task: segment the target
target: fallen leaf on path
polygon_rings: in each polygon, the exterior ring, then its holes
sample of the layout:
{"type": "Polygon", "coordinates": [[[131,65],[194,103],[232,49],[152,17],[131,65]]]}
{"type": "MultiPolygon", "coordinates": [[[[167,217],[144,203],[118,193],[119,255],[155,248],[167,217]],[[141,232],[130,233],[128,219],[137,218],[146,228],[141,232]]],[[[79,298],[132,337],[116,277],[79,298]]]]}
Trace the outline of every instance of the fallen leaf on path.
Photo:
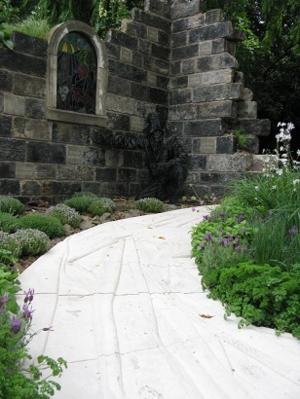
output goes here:
{"type": "Polygon", "coordinates": [[[209,319],[213,317],[215,317],[211,315],[199,314],[200,317],[209,319]]]}
{"type": "Polygon", "coordinates": [[[164,240],[167,238],[161,236],[157,238],[164,240]]]}

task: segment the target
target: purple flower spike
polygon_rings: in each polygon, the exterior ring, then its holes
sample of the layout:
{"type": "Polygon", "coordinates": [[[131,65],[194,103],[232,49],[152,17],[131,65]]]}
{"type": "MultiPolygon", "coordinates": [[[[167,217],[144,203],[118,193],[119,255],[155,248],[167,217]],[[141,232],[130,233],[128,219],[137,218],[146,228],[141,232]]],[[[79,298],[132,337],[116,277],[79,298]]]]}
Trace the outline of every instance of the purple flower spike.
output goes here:
{"type": "Polygon", "coordinates": [[[202,250],[206,249],[205,248],[205,244],[203,243],[199,243],[199,248],[202,250]]]}
{"type": "Polygon", "coordinates": [[[29,303],[27,302],[31,303],[34,297],[34,289],[29,288],[28,292],[24,291],[25,296],[24,301],[24,303],[29,303]]]}
{"type": "Polygon", "coordinates": [[[195,207],[192,207],[191,211],[192,209],[192,212],[195,212],[195,207]]]}
{"type": "Polygon", "coordinates": [[[34,310],[29,310],[28,306],[25,303],[23,306],[23,313],[22,315],[26,322],[30,321],[32,318],[32,312],[33,314],[34,310]]]}
{"type": "Polygon", "coordinates": [[[222,236],[221,238],[220,236],[219,240],[219,244],[222,246],[226,245],[225,244],[225,242],[222,236]]]}
{"type": "Polygon", "coordinates": [[[206,241],[213,241],[213,238],[210,232],[209,232],[205,234],[204,239],[206,241]]]}
{"type": "Polygon", "coordinates": [[[238,245],[235,249],[237,253],[240,253],[242,249],[243,248],[239,246],[238,245]]]}
{"type": "Polygon", "coordinates": [[[240,223],[245,219],[244,215],[240,214],[242,215],[238,215],[237,218],[237,222],[240,223]]]}
{"type": "Polygon", "coordinates": [[[3,307],[5,308],[8,301],[9,296],[8,295],[6,292],[2,297],[0,295],[0,308],[3,307]]]}
{"type": "Polygon", "coordinates": [[[201,206],[205,204],[205,201],[203,200],[201,200],[200,203],[201,206]]]}
{"type": "Polygon", "coordinates": [[[21,327],[20,319],[15,317],[14,315],[12,318],[12,322],[11,326],[10,331],[14,333],[18,333],[20,331],[21,327]]]}
{"type": "Polygon", "coordinates": [[[297,228],[298,227],[294,226],[292,228],[288,230],[288,233],[291,235],[296,235],[297,233],[297,228]]]}
{"type": "Polygon", "coordinates": [[[215,252],[215,248],[213,247],[211,248],[213,255],[215,252]]]}

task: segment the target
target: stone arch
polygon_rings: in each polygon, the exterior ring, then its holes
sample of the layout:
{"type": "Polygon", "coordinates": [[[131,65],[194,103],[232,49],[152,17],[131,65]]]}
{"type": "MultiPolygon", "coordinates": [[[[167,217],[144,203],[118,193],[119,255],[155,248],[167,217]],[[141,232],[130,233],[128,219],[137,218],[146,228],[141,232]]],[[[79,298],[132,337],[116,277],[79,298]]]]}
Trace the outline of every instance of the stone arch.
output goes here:
{"type": "Polygon", "coordinates": [[[71,21],[57,25],[50,30],[48,41],[48,47],[47,100],[47,119],[52,120],[90,125],[104,126],[106,123],[106,99],[107,77],[107,57],[105,44],[98,36],[91,27],[84,23],[79,21],[71,21]],[[57,106],[57,97],[58,91],[57,87],[58,61],[58,48],[63,38],[71,32],[73,32],[85,37],[90,43],[95,51],[97,63],[96,70],[96,87],[94,108],[92,114],[76,112],[76,111],[60,109],[57,106]]]}

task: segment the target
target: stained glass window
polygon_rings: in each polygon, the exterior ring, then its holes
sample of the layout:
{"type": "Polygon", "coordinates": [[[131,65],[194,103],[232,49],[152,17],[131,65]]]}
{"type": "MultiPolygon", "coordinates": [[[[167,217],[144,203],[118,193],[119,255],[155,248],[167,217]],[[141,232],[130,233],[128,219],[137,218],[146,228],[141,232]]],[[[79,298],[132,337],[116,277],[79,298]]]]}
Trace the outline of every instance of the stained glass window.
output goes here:
{"type": "Polygon", "coordinates": [[[95,114],[95,102],[97,71],[97,62],[96,53],[93,46],[86,36],[78,32],[73,31],[64,36],[59,44],[58,51],[57,80],[57,108],[60,109],[90,114],[95,114]]]}

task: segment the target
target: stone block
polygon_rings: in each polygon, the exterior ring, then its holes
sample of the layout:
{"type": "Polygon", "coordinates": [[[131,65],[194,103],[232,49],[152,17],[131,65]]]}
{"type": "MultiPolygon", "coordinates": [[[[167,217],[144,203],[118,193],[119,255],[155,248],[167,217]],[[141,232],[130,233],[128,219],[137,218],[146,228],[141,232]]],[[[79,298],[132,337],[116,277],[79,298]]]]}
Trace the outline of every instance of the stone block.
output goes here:
{"type": "Polygon", "coordinates": [[[209,86],[214,85],[232,83],[234,78],[234,73],[232,70],[228,69],[224,69],[224,70],[215,71],[199,73],[188,76],[188,86],[191,87],[209,86]]]}
{"type": "Polygon", "coordinates": [[[227,127],[226,123],[221,119],[214,119],[210,120],[189,121],[185,124],[184,131],[185,135],[190,136],[206,137],[209,136],[219,136],[223,134],[227,127]]]}
{"type": "Polygon", "coordinates": [[[189,155],[189,157],[188,166],[189,170],[202,170],[206,169],[206,165],[207,161],[206,155],[189,155]]]}
{"type": "Polygon", "coordinates": [[[66,146],[58,144],[53,144],[42,142],[35,141],[31,141],[27,143],[27,162],[41,163],[60,164],[66,164],[66,146]]]}
{"type": "Polygon", "coordinates": [[[29,75],[44,77],[46,76],[47,64],[46,58],[44,59],[36,57],[31,56],[26,54],[22,54],[15,51],[11,51],[7,49],[2,48],[0,52],[0,64],[3,69],[7,69],[11,71],[18,72],[29,75]]]}
{"type": "Polygon", "coordinates": [[[48,44],[46,40],[31,36],[18,31],[14,31],[11,36],[11,39],[14,43],[14,47],[13,51],[20,53],[28,54],[46,59],[47,55],[48,44]]]}
{"type": "Polygon", "coordinates": [[[198,113],[198,107],[192,103],[188,103],[190,104],[175,105],[169,107],[169,119],[170,121],[183,120],[193,120],[197,119],[198,113]]]}
{"type": "Polygon", "coordinates": [[[221,176],[217,173],[201,173],[200,176],[200,181],[204,183],[219,183],[220,177],[221,176]]]}
{"type": "Polygon", "coordinates": [[[143,118],[138,117],[134,116],[131,116],[130,119],[130,131],[139,132],[141,133],[144,129],[146,125],[145,123],[145,119],[143,118]]]}
{"type": "Polygon", "coordinates": [[[64,182],[51,181],[47,180],[42,183],[42,194],[45,195],[63,195],[69,197],[75,193],[76,192],[81,191],[81,183],[72,181],[62,181],[64,182]]]}
{"type": "Polygon", "coordinates": [[[123,96],[130,96],[131,85],[129,81],[127,79],[119,78],[118,77],[113,75],[109,75],[108,78],[107,92],[117,94],[123,96]]]}
{"type": "Polygon", "coordinates": [[[123,32],[111,29],[106,36],[105,41],[114,44],[122,46],[132,50],[137,50],[137,39],[134,37],[128,35],[123,32]]]}
{"type": "Polygon", "coordinates": [[[143,118],[147,118],[147,117],[151,112],[155,112],[157,107],[155,104],[147,103],[149,102],[138,101],[136,104],[136,115],[143,118]]]}
{"type": "Polygon", "coordinates": [[[161,89],[167,90],[168,89],[169,81],[170,81],[169,78],[168,78],[164,76],[157,75],[157,87],[161,89]]]}
{"type": "Polygon", "coordinates": [[[243,88],[241,96],[241,100],[246,101],[251,101],[253,98],[253,93],[250,89],[246,88],[243,88]]]}
{"type": "Polygon", "coordinates": [[[159,44],[165,47],[170,47],[170,34],[167,34],[167,33],[160,30],[158,30],[158,44],[159,44]]]}
{"type": "Polygon", "coordinates": [[[190,59],[192,60],[183,60],[182,65],[182,72],[184,75],[193,74],[195,73],[196,64],[195,59],[190,59]]]}
{"type": "Polygon", "coordinates": [[[170,33],[171,29],[171,22],[164,18],[154,14],[146,12],[143,11],[138,9],[134,9],[133,12],[132,16],[135,21],[141,22],[145,24],[147,26],[151,26],[160,29],[166,33],[170,33]]]}
{"type": "Polygon", "coordinates": [[[218,22],[222,22],[224,19],[223,13],[221,9],[213,9],[215,10],[210,10],[205,13],[204,15],[206,24],[212,24],[218,22]]]}
{"type": "Polygon", "coordinates": [[[110,58],[118,60],[120,59],[120,46],[112,44],[113,43],[105,42],[106,49],[107,53],[107,57],[110,58]]]}
{"type": "Polygon", "coordinates": [[[150,70],[159,74],[168,76],[169,72],[169,62],[158,58],[154,58],[150,56],[145,56],[144,58],[144,62],[145,68],[146,68],[150,70]]]}
{"type": "Polygon", "coordinates": [[[170,17],[170,10],[168,2],[164,1],[159,1],[145,0],[144,3],[144,7],[145,11],[149,11],[152,13],[157,14],[164,17],[169,19],[170,17]]]}
{"type": "Polygon", "coordinates": [[[208,155],[207,166],[207,170],[211,172],[215,171],[218,172],[244,172],[250,170],[252,166],[252,156],[248,154],[235,154],[231,155],[216,154],[212,155],[208,155]]]}
{"type": "Polygon", "coordinates": [[[125,47],[121,47],[120,56],[120,60],[124,62],[129,63],[131,64],[133,59],[133,51],[125,47]]]}
{"type": "Polygon", "coordinates": [[[215,137],[203,137],[201,138],[200,139],[200,153],[205,154],[212,154],[216,153],[216,142],[217,138],[215,137]]]}
{"type": "Polygon", "coordinates": [[[266,119],[261,119],[259,120],[255,119],[237,119],[233,121],[230,121],[229,127],[232,129],[237,128],[235,129],[240,129],[244,130],[249,134],[251,134],[257,136],[268,136],[270,132],[270,121],[266,119]]]}
{"type": "Polygon", "coordinates": [[[188,18],[187,19],[188,25],[186,29],[191,29],[199,27],[203,25],[204,25],[205,21],[205,14],[200,13],[188,18]]]}
{"type": "Polygon", "coordinates": [[[108,128],[115,130],[122,130],[129,131],[130,129],[130,117],[127,115],[120,114],[112,112],[107,112],[108,123],[107,124],[108,128]]]}
{"type": "Polygon", "coordinates": [[[237,117],[243,119],[256,119],[257,117],[257,103],[253,101],[241,101],[237,102],[237,117]]]}
{"type": "Polygon", "coordinates": [[[141,169],[145,166],[144,165],[143,155],[141,151],[129,151],[125,150],[123,155],[124,157],[124,159],[123,164],[125,168],[132,168],[141,169]]]}
{"type": "Polygon", "coordinates": [[[100,195],[103,196],[111,197],[116,196],[125,196],[126,198],[128,191],[128,185],[129,184],[121,182],[115,183],[104,182],[106,183],[101,183],[100,191],[100,195]]]}
{"type": "Polygon", "coordinates": [[[197,118],[209,118],[207,119],[214,118],[222,117],[227,118],[236,118],[237,114],[237,107],[236,102],[235,102],[231,100],[224,100],[222,101],[215,101],[199,103],[198,107],[197,108],[197,118]]]}
{"type": "Polygon", "coordinates": [[[180,19],[173,21],[172,29],[174,33],[186,30],[189,28],[189,21],[186,17],[186,19],[180,19]]]}
{"type": "Polygon", "coordinates": [[[45,119],[46,117],[46,107],[45,100],[41,100],[32,98],[26,98],[25,103],[25,111],[26,117],[38,119],[45,119]]]}
{"type": "Polygon", "coordinates": [[[17,164],[9,162],[11,163],[1,163],[0,166],[0,176],[2,179],[5,178],[12,179],[10,178],[15,178],[15,175],[16,165],[17,164]]]}
{"type": "Polygon", "coordinates": [[[71,124],[62,123],[58,123],[54,122],[52,126],[52,141],[56,143],[62,143],[78,145],[90,145],[90,131],[88,126],[71,124]]]}
{"type": "Polygon", "coordinates": [[[171,62],[170,65],[170,72],[171,76],[175,76],[180,74],[181,72],[181,61],[177,61],[175,62],[171,62]]]}
{"type": "Polygon", "coordinates": [[[3,112],[4,106],[4,94],[0,92],[0,112],[3,112]]]}
{"type": "Polygon", "coordinates": [[[183,147],[187,154],[188,153],[192,153],[193,151],[193,140],[191,138],[179,137],[178,136],[178,141],[182,147],[183,147]]]}
{"type": "Polygon", "coordinates": [[[29,76],[22,74],[20,74],[16,73],[14,79],[14,94],[24,96],[28,96],[42,98],[46,98],[46,83],[45,79],[29,76]]]}
{"type": "Polygon", "coordinates": [[[67,145],[67,154],[66,163],[69,164],[76,164],[81,165],[83,162],[83,155],[84,147],[82,146],[67,145]]]}
{"type": "Polygon", "coordinates": [[[143,54],[150,54],[151,52],[151,44],[148,40],[144,40],[140,39],[138,42],[138,51],[142,53],[143,54]]]}
{"type": "Polygon", "coordinates": [[[16,196],[20,195],[20,184],[18,180],[2,179],[0,179],[0,191],[2,195],[9,195],[16,196]]]}
{"type": "Polygon", "coordinates": [[[73,180],[75,175],[77,181],[85,181],[94,180],[94,168],[92,167],[86,166],[62,165],[58,165],[57,179],[62,180],[73,180]]]}
{"type": "Polygon", "coordinates": [[[12,117],[8,116],[0,115],[0,137],[9,137],[11,136],[12,122],[12,117]]]}
{"type": "Polygon", "coordinates": [[[2,138],[0,138],[0,158],[1,162],[4,161],[11,161],[24,162],[25,160],[25,152],[26,154],[25,142],[22,140],[17,140],[2,138]]]}
{"type": "Polygon", "coordinates": [[[25,118],[21,117],[15,117],[13,121],[12,133],[12,137],[17,138],[22,138],[43,141],[50,141],[50,130],[48,126],[48,122],[46,120],[30,119],[25,118]]]}
{"type": "Polygon", "coordinates": [[[144,65],[144,59],[143,55],[139,52],[138,51],[134,51],[133,54],[132,62],[134,66],[135,65],[139,67],[143,67],[144,65]]]}
{"type": "Polygon", "coordinates": [[[158,29],[154,28],[150,26],[148,26],[147,29],[147,37],[150,42],[158,43],[158,29]]]}
{"type": "Polygon", "coordinates": [[[186,46],[175,48],[172,51],[172,60],[181,60],[189,58],[198,56],[199,54],[199,48],[198,44],[194,44],[186,46]]]}
{"type": "Polygon", "coordinates": [[[239,65],[237,61],[234,57],[227,53],[222,53],[224,54],[217,54],[209,56],[201,57],[197,60],[197,71],[200,72],[205,72],[213,70],[228,69],[232,68],[233,69],[238,69],[239,65]]]}
{"type": "Polygon", "coordinates": [[[13,74],[8,71],[4,70],[0,70],[0,87],[2,91],[4,91],[11,92],[12,90],[13,74]]]}
{"type": "Polygon", "coordinates": [[[121,25],[121,31],[126,33],[131,36],[136,36],[139,38],[146,38],[147,34],[147,31],[145,25],[137,22],[130,19],[123,19],[121,25]]]}
{"type": "Polygon", "coordinates": [[[232,135],[228,135],[228,136],[217,137],[216,142],[216,150],[217,154],[233,154],[236,152],[237,146],[237,142],[236,137],[232,135]]]}
{"type": "Polygon", "coordinates": [[[197,43],[201,41],[213,40],[214,39],[225,37],[231,37],[231,36],[233,32],[233,28],[231,22],[225,21],[204,26],[193,29],[189,32],[189,42],[190,44],[197,43]]]}
{"type": "Polygon", "coordinates": [[[149,88],[148,86],[136,83],[132,83],[131,88],[131,97],[135,99],[140,100],[149,101],[149,88]]]}
{"type": "Polygon", "coordinates": [[[202,8],[202,0],[196,0],[188,2],[185,0],[174,0],[171,5],[170,8],[171,15],[171,19],[175,20],[181,18],[194,15],[200,13],[202,8]]]}
{"type": "Polygon", "coordinates": [[[117,169],[115,168],[110,168],[106,167],[104,168],[97,168],[96,171],[96,179],[97,181],[108,182],[116,182],[117,176],[117,169]]]}
{"type": "MultiPolygon", "coordinates": [[[[200,184],[202,185],[197,184],[193,184],[193,186],[192,188],[187,185],[184,186],[184,192],[187,197],[195,196],[196,195],[197,197],[202,199],[211,195],[211,193],[209,185],[200,184]]],[[[199,178],[198,181],[199,183],[199,178]]]]}
{"type": "MultiPolygon", "coordinates": [[[[36,169],[35,178],[39,180],[42,180],[55,179],[57,175],[57,166],[55,165],[38,165],[40,164],[36,165],[36,169]]],[[[72,180],[74,177],[74,168],[75,167],[71,166],[72,170],[72,180]]]]}
{"type": "Polygon", "coordinates": [[[152,43],[151,56],[154,57],[167,61],[169,61],[170,55],[170,49],[167,48],[159,45],[153,44],[152,43]]]}
{"type": "Polygon", "coordinates": [[[241,149],[251,153],[254,154],[258,154],[259,150],[260,143],[258,137],[252,134],[245,134],[246,141],[246,145],[242,148],[241,149]]]}
{"type": "Polygon", "coordinates": [[[202,86],[204,87],[194,89],[194,102],[205,102],[214,101],[227,100],[240,99],[243,87],[240,83],[236,83],[232,84],[227,84],[208,86],[202,86]]]}
{"type": "Polygon", "coordinates": [[[99,147],[86,147],[88,146],[84,147],[83,156],[83,163],[84,165],[97,166],[105,166],[105,150],[99,147]]]}
{"type": "Polygon", "coordinates": [[[30,179],[34,178],[35,174],[35,166],[34,164],[26,163],[17,163],[16,166],[16,178],[21,179],[30,179]]]}
{"type": "Polygon", "coordinates": [[[4,98],[4,113],[7,114],[11,115],[24,116],[25,114],[25,97],[17,96],[9,93],[5,93],[4,98]]]}
{"type": "Polygon", "coordinates": [[[153,103],[164,105],[168,105],[168,93],[167,91],[156,88],[150,87],[149,90],[149,100],[152,104],[153,103]]]}
{"type": "Polygon", "coordinates": [[[83,182],[82,185],[82,191],[89,191],[94,193],[95,194],[100,196],[101,194],[103,197],[104,193],[105,192],[101,191],[102,187],[102,183],[98,182],[83,182]]]}
{"type": "Polygon", "coordinates": [[[21,195],[32,197],[38,197],[42,195],[42,190],[41,185],[39,182],[31,180],[24,180],[20,182],[21,186],[21,195]]]}
{"type": "Polygon", "coordinates": [[[182,122],[168,122],[168,128],[171,135],[174,135],[178,137],[179,138],[183,138],[184,128],[184,123],[182,122]]]}
{"type": "Polygon", "coordinates": [[[234,83],[240,83],[244,84],[244,73],[239,71],[234,71],[234,83]]]}
{"type": "Polygon", "coordinates": [[[174,33],[172,36],[172,48],[180,47],[185,46],[188,44],[187,41],[187,33],[186,31],[182,31],[184,32],[174,33]]]}
{"type": "Polygon", "coordinates": [[[118,182],[133,182],[137,180],[137,172],[135,169],[123,168],[119,168],[118,171],[117,178],[118,182]]]}
{"type": "Polygon", "coordinates": [[[124,151],[122,150],[106,149],[105,152],[105,161],[104,165],[108,167],[118,167],[123,165],[124,151]]]}
{"type": "Polygon", "coordinates": [[[108,93],[107,98],[107,110],[112,111],[118,112],[131,115],[135,115],[136,113],[136,100],[132,98],[129,98],[108,93]]]}
{"type": "Polygon", "coordinates": [[[188,85],[188,77],[186,76],[179,76],[181,77],[171,78],[170,81],[170,88],[173,89],[186,88],[188,85]]]}
{"type": "Polygon", "coordinates": [[[200,42],[199,45],[199,54],[201,57],[209,55],[213,54],[212,53],[212,51],[213,41],[207,41],[203,42],[200,42]]]}
{"type": "Polygon", "coordinates": [[[109,72],[118,76],[121,78],[132,80],[136,82],[141,82],[146,81],[146,79],[147,75],[145,70],[141,68],[134,66],[118,61],[111,59],[109,61],[109,72]]]}
{"type": "Polygon", "coordinates": [[[179,90],[174,90],[170,92],[170,105],[174,105],[188,103],[192,101],[192,93],[191,89],[181,89],[179,90]]]}

